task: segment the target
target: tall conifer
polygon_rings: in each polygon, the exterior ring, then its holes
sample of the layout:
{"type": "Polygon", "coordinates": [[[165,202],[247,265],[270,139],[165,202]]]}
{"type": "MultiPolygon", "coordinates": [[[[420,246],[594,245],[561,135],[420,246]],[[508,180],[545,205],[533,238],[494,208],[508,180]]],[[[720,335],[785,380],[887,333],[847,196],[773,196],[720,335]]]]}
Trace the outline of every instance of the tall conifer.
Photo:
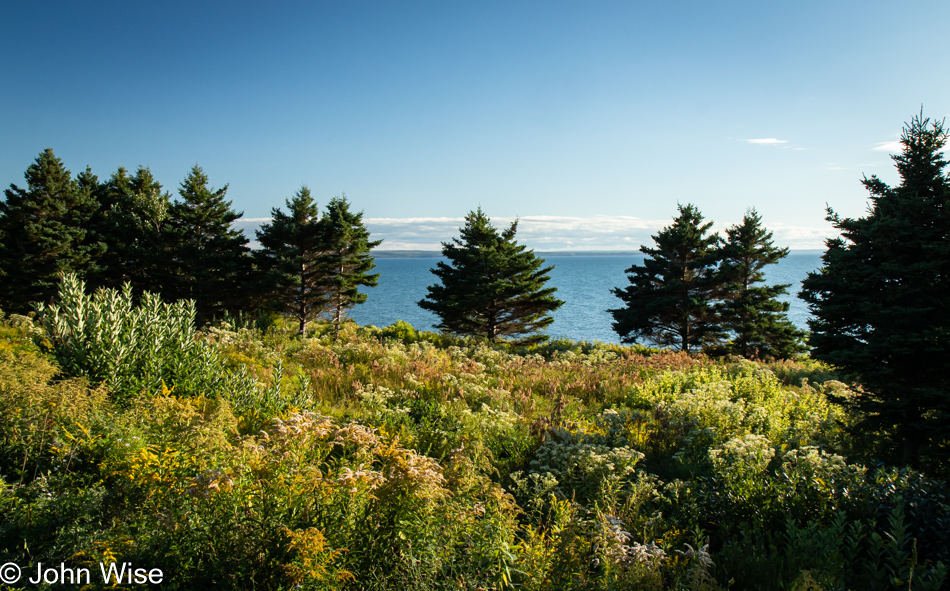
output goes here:
{"type": "Polygon", "coordinates": [[[790,249],[775,247],[772,240],[773,234],[762,226],[761,216],[753,209],[746,213],[741,224],[726,229],[726,242],[723,248],[719,274],[723,284],[723,301],[719,306],[722,325],[733,334],[731,341],[724,346],[724,351],[748,358],[787,358],[805,351],[801,341],[805,335],[786,318],[790,303],[778,301],[778,297],[787,293],[791,284],[761,285],[765,282],[764,268],[777,263],[788,255],[790,249]]]}
{"type": "Polygon", "coordinates": [[[288,213],[273,207],[271,222],[262,226],[255,234],[262,248],[254,253],[265,280],[267,292],[273,295],[278,307],[298,320],[300,333],[304,334],[307,322],[325,310],[328,304],[327,283],[328,270],[326,246],[324,242],[324,225],[318,216],[318,208],[307,187],[303,186],[291,199],[285,201],[288,213]]]}
{"type": "Polygon", "coordinates": [[[875,176],[862,180],[870,195],[869,214],[860,218],[842,218],[828,208],[828,218],[841,233],[841,237],[828,240],[822,268],[806,276],[801,294],[814,316],[810,319],[812,355],[852,374],[862,385],[856,397],[844,401],[860,410],[864,418],[856,428],[865,432],[883,431],[890,434],[903,463],[917,465],[922,455],[950,456],[950,175],[943,172],[948,163],[942,153],[949,136],[943,122],[931,122],[919,115],[903,128],[901,154],[893,156],[902,184],[891,187],[875,176]]]}
{"type": "Polygon", "coordinates": [[[161,295],[175,299],[195,299],[197,309],[197,321],[202,324],[227,311],[237,311],[248,307],[248,294],[242,290],[251,274],[251,262],[246,237],[231,224],[242,215],[231,210],[231,202],[225,199],[227,185],[217,190],[209,186],[209,179],[201,168],[195,165],[179,187],[180,200],[173,203],[169,211],[170,253],[171,268],[166,288],[161,295]]]}
{"type": "Polygon", "coordinates": [[[48,148],[39,154],[34,163],[25,172],[26,186],[21,188],[13,184],[5,192],[5,200],[0,203],[0,306],[10,312],[26,312],[31,302],[47,301],[55,295],[61,274],[71,272],[84,276],[95,267],[96,258],[103,250],[103,246],[91,240],[85,228],[97,207],[93,186],[98,182],[90,172],[84,173],[82,185],[73,178],[61,160],[48,148]]]}
{"type": "Polygon", "coordinates": [[[713,222],[704,222],[704,218],[694,205],[678,205],[679,215],[672,224],[652,237],[657,248],[643,246],[639,249],[647,256],[641,265],[633,265],[627,271],[630,284],[625,289],[615,288],[612,292],[625,303],[625,307],[608,311],[614,316],[613,328],[625,343],[644,339],[661,346],[674,346],[683,351],[690,351],[719,343],[725,335],[713,304],[721,293],[721,283],[717,268],[721,253],[719,247],[721,240],[717,233],[707,234],[713,222]]]}
{"type": "Polygon", "coordinates": [[[333,320],[338,330],[348,308],[366,301],[367,295],[357,291],[360,286],[373,287],[377,285],[379,274],[370,273],[375,267],[374,259],[370,254],[372,249],[381,244],[381,240],[371,241],[369,232],[362,222],[362,212],[351,212],[345,195],[332,199],[328,204],[321,221],[323,242],[325,254],[323,263],[327,271],[325,283],[326,293],[333,320]]]}
{"type": "Polygon", "coordinates": [[[94,281],[98,286],[118,288],[128,281],[138,294],[144,291],[161,292],[167,279],[167,224],[171,197],[154,178],[148,168],[139,167],[133,176],[121,166],[99,190],[100,208],[91,223],[92,230],[107,248],[99,260],[100,271],[94,275],[94,281]]]}
{"type": "Polygon", "coordinates": [[[526,344],[542,342],[549,337],[537,333],[554,322],[549,313],[559,308],[564,302],[554,297],[556,287],[545,287],[553,266],[543,267],[544,261],[515,240],[517,220],[500,234],[480,208],[465,216],[466,225],[460,229],[460,237],[443,244],[442,253],[449,263],[440,261],[432,271],[442,283],[429,286],[427,297],[419,302],[419,306],[436,314],[441,320],[439,328],[456,334],[482,336],[491,342],[510,337],[517,343],[526,344]]]}

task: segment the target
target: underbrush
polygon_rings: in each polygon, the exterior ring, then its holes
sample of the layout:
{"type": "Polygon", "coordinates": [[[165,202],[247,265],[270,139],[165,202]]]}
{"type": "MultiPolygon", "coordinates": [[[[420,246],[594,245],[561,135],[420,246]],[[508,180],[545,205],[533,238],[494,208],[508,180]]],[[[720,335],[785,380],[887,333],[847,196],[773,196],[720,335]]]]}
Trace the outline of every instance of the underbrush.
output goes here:
{"type": "Polygon", "coordinates": [[[403,323],[380,329],[347,324],[339,334],[319,324],[303,339],[277,321],[265,331],[222,324],[196,333],[191,309],[146,298],[138,304],[120,291],[87,296],[78,282],[65,285],[59,304],[36,319],[10,317],[0,327],[0,562],[90,567],[116,560],[164,570],[166,589],[644,589],[947,589],[950,507],[945,484],[916,472],[875,464],[867,447],[844,434],[852,420],[832,399],[854,394],[831,369],[808,360],[775,364],[712,360],[645,348],[561,341],[525,350],[418,331],[403,323]]]}

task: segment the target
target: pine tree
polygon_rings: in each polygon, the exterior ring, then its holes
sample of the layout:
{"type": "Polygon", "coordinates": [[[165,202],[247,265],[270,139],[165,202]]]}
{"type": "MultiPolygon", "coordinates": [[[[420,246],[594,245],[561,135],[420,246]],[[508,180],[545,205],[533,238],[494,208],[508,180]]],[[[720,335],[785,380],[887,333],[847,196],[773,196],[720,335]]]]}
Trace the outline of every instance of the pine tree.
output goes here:
{"type": "Polygon", "coordinates": [[[328,268],[324,239],[324,226],[318,216],[318,208],[307,187],[303,186],[292,199],[284,201],[289,213],[285,213],[278,208],[272,208],[272,220],[255,233],[262,248],[254,254],[267,283],[267,291],[272,294],[280,309],[298,319],[300,335],[304,334],[307,322],[326,309],[328,304],[327,285],[328,268]]]}
{"type": "Polygon", "coordinates": [[[763,268],[775,264],[788,255],[790,249],[774,247],[772,233],[763,228],[759,214],[753,209],[745,214],[742,224],[733,226],[726,230],[727,238],[721,254],[720,277],[724,283],[723,294],[724,300],[719,307],[723,327],[732,333],[733,339],[722,348],[724,352],[739,355],[747,358],[782,359],[804,352],[805,348],[801,342],[804,334],[787,319],[789,304],[778,300],[779,296],[787,294],[790,283],[768,286],[760,285],[765,279],[763,268]]]}
{"type": "Polygon", "coordinates": [[[518,344],[541,343],[549,337],[537,333],[554,322],[549,313],[558,309],[564,302],[554,297],[555,287],[544,287],[554,266],[541,268],[545,261],[515,241],[517,220],[501,233],[490,223],[490,219],[479,209],[466,215],[466,225],[460,229],[460,238],[443,244],[442,254],[449,262],[439,262],[433,272],[441,281],[441,285],[429,285],[427,297],[419,302],[419,306],[438,315],[441,320],[438,328],[452,333],[485,337],[490,343],[509,336],[518,344]]]}
{"type": "Polygon", "coordinates": [[[119,288],[126,282],[130,283],[136,293],[161,291],[166,278],[166,226],[172,198],[154,178],[148,168],[140,167],[132,177],[122,166],[98,190],[100,208],[90,224],[91,229],[107,248],[99,260],[100,271],[93,276],[94,283],[102,287],[119,288]]]}
{"type": "Polygon", "coordinates": [[[940,152],[948,140],[943,121],[931,123],[920,114],[903,128],[901,154],[893,156],[902,184],[891,187],[875,176],[862,180],[870,195],[869,214],[860,218],[842,218],[828,208],[828,218],[841,233],[841,237],[828,240],[822,268],[806,277],[801,294],[814,316],[810,319],[812,355],[853,375],[862,385],[856,397],[845,402],[864,413],[858,431],[888,431],[905,464],[917,466],[922,454],[947,455],[950,438],[950,176],[942,172],[948,163],[940,152]]]}
{"type": "Polygon", "coordinates": [[[356,304],[365,302],[368,296],[359,292],[359,286],[373,287],[377,285],[379,274],[370,274],[375,267],[374,259],[369,252],[383,241],[369,241],[370,234],[362,222],[362,212],[354,213],[349,210],[349,204],[345,195],[330,200],[321,220],[324,255],[323,265],[327,273],[325,287],[333,320],[339,332],[346,310],[356,304]]]}
{"type": "Polygon", "coordinates": [[[0,304],[7,312],[27,312],[31,302],[47,302],[56,294],[60,275],[73,271],[82,277],[95,268],[95,260],[103,250],[103,246],[93,241],[85,229],[97,206],[93,188],[97,181],[89,170],[81,175],[82,184],[73,178],[60,159],[55,156],[52,149],[45,149],[25,171],[26,187],[22,189],[12,184],[5,192],[6,199],[0,205],[0,304]]]}
{"type": "Polygon", "coordinates": [[[684,352],[719,343],[724,334],[713,304],[721,292],[721,281],[717,271],[721,240],[718,234],[707,234],[713,222],[706,222],[697,208],[690,204],[678,206],[679,214],[672,225],[665,228],[652,237],[657,248],[643,246],[639,249],[647,256],[641,265],[633,265],[626,271],[630,284],[625,289],[615,288],[612,292],[625,303],[625,307],[608,311],[614,316],[613,328],[625,343],[644,339],[661,346],[676,346],[684,352]]]}
{"type": "Polygon", "coordinates": [[[251,274],[251,261],[246,237],[238,230],[232,228],[232,223],[243,214],[232,211],[230,202],[225,199],[227,186],[216,190],[208,186],[208,178],[200,167],[195,165],[180,186],[179,193],[182,199],[173,203],[169,211],[170,270],[163,296],[173,299],[195,299],[198,323],[202,324],[227,312],[248,308],[248,294],[242,290],[251,274]]]}

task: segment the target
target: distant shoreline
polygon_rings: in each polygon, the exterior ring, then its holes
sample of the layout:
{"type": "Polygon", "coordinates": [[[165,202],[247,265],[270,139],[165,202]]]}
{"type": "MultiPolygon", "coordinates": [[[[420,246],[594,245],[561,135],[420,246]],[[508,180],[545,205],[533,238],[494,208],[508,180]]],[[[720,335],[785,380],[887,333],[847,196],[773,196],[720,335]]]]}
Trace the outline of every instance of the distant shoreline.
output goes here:
{"type": "MultiPolygon", "coordinates": [[[[593,251],[535,251],[536,255],[543,257],[573,257],[634,256],[644,256],[639,250],[627,251],[593,251]]],[[[374,250],[371,255],[377,258],[442,258],[442,251],[413,250],[374,250]]],[[[820,255],[825,251],[821,249],[807,249],[803,250],[792,250],[789,255],[820,255]]]]}

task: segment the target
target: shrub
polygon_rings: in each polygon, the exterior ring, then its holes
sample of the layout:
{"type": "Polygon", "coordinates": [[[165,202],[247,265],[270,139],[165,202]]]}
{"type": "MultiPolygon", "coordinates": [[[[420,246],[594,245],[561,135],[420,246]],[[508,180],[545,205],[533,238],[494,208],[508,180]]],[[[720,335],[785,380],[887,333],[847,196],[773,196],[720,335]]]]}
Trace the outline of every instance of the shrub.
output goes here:
{"type": "Polygon", "coordinates": [[[93,384],[104,384],[115,401],[126,403],[139,392],[157,393],[164,382],[178,394],[215,396],[226,390],[228,383],[227,375],[213,347],[199,338],[194,324],[195,306],[192,300],[163,303],[158,295],[146,292],[137,306],[133,300],[132,287],[127,283],[122,290],[100,289],[91,296],[85,294],[85,284],[73,274],[62,278],[56,303],[46,306],[38,305],[38,313],[54,355],[67,376],[84,376],[93,384]]]}
{"type": "Polygon", "coordinates": [[[25,350],[0,350],[0,476],[24,482],[50,471],[84,469],[96,437],[93,429],[110,409],[102,389],[90,390],[84,379],[56,380],[57,368],[46,359],[36,353],[25,350]]]}
{"type": "Polygon", "coordinates": [[[382,329],[381,334],[382,337],[392,339],[406,344],[410,344],[419,340],[415,330],[410,324],[402,320],[398,320],[389,326],[382,329]]]}

